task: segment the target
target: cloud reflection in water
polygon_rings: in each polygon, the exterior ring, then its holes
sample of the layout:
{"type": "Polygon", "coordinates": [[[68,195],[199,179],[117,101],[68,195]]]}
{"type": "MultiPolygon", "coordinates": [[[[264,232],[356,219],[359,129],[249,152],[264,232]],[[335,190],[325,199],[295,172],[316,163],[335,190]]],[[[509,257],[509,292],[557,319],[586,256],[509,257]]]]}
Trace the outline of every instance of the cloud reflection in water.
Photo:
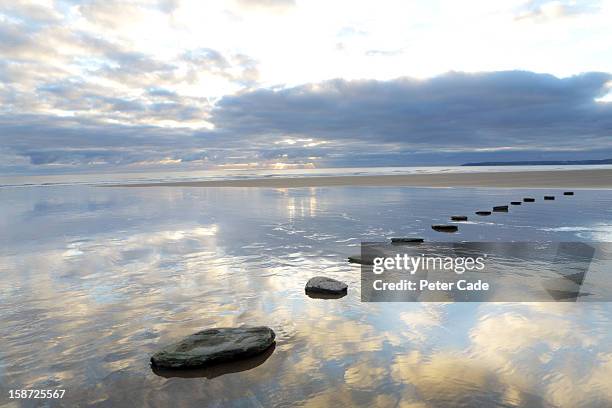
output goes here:
{"type": "MultiPolygon", "coordinates": [[[[345,262],[347,256],[358,252],[358,241],[408,235],[438,238],[428,225],[453,214],[515,197],[513,190],[376,188],[352,188],[276,190],[272,189],[124,189],[77,187],[0,189],[0,211],[5,214],[0,235],[0,289],[2,338],[0,388],[67,388],[66,404],[114,404],[194,406],[201,403],[240,406],[260,405],[349,406],[427,406],[497,404],[511,406],[604,406],[612,403],[608,384],[612,371],[612,348],[609,304],[386,304],[360,303],[358,268],[345,262]],[[269,325],[277,332],[277,347],[266,360],[248,370],[194,378],[161,377],[149,370],[148,356],[159,347],[207,326],[269,325]],[[349,282],[349,295],[338,300],[312,299],[304,295],[304,283],[315,274],[335,277],[349,282]]],[[[583,233],[605,231],[608,223],[612,192],[582,191],[572,199],[517,209],[491,220],[465,225],[457,235],[443,239],[472,240],[577,240],[583,233]]]]}

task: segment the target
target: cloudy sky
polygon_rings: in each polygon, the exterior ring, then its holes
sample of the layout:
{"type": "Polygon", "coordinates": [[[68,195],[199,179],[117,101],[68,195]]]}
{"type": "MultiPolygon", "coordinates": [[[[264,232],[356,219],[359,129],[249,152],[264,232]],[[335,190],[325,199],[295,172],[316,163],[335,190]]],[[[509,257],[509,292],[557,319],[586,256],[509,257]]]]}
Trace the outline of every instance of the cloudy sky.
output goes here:
{"type": "Polygon", "coordinates": [[[48,173],[69,171],[92,172],[115,170],[269,168],[451,164],[481,160],[568,159],[612,158],[612,1],[483,0],[458,2],[437,0],[405,1],[234,0],[225,2],[193,0],[44,0],[38,1],[0,0],[0,174],[48,173]]]}

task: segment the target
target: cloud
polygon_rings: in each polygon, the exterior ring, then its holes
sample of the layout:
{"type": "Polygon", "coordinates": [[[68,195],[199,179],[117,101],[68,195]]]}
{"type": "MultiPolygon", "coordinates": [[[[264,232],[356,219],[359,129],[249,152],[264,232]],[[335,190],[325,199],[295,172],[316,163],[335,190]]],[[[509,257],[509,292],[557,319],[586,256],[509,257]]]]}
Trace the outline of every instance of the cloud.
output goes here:
{"type": "Polygon", "coordinates": [[[43,85],[36,89],[36,93],[41,101],[57,110],[85,115],[101,120],[108,121],[122,122],[127,124],[150,123],[165,121],[179,122],[186,124],[192,121],[199,122],[206,118],[209,107],[209,101],[205,98],[189,97],[181,96],[163,89],[158,89],[146,91],[137,96],[128,97],[112,88],[75,80],[66,80],[43,85]]]}
{"type": "MultiPolygon", "coordinates": [[[[112,89],[86,82],[59,81],[39,86],[35,92],[37,104],[73,114],[63,117],[40,114],[0,116],[0,139],[13,163],[22,163],[18,157],[27,157],[31,166],[58,165],[132,165],[136,163],[231,165],[269,165],[280,162],[302,165],[343,166],[445,164],[487,160],[564,159],[575,157],[604,158],[612,154],[612,104],[595,101],[607,92],[611,75],[602,73],[589,73],[567,78],[521,71],[485,73],[451,73],[425,80],[402,78],[386,81],[363,80],[357,81],[334,80],[288,88],[251,90],[224,97],[215,104],[204,98],[188,97],[162,86],[144,88],[136,97],[129,97],[112,89]],[[215,130],[191,129],[186,125],[197,120],[211,121],[215,130]],[[173,127],[162,127],[169,120],[173,127]]],[[[214,70],[225,68],[229,60],[213,50],[204,50],[185,58],[214,70]]]]}
{"type": "Polygon", "coordinates": [[[123,1],[103,0],[105,1],[94,1],[85,3],[78,6],[79,13],[90,22],[102,26],[112,28],[116,28],[126,23],[127,21],[142,18],[141,11],[137,4],[123,1]]]}
{"type": "Polygon", "coordinates": [[[159,0],[158,3],[159,9],[163,12],[167,13],[171,13],[173,12],[180,7],[181,0],[159,0]]]}
{"type": "Polygon", "coordinates": [[[286,10],[295,6],[295,0],[236,0],[236,2],[240,7],[248,9],[267,9],[271,10],[282,11],[286,10]]]}
{"type": "Polygon", "coordinates": [[[62,17],[60,13],[48,4],[43,3],[11,1],[3,1],[0,5],[0,13],[11,15],[22,21],[26,21],[36,25],[54,23],[60,21],[62,17]]]}
{"type": "Polygon", "coordinates": [[[469,74],[453,72],[426,80],[403,78],[387,81],[364,80],[348,81],[340,79],[279,90],[262,89],[222,98],[212,111],[211,120],[217,127],[231,133],[274,136],[289,135],[306,135],[311,137],[341,141],[391,145],[423,149],[455,149],[472,150],[476,148],[583,148],[587,144],[611,147],[612,105],[594,101],[609,91],[608,84],[612,76],[605,73],[589,73],[562,79],[549,75],[518,71],[469,74]]]}
{"type": "Polygon", "coordinates": [[[529,0],[522,8],[515,17],[516,20],[530,20],[538,22],[554,20],[562,18],[573,17],[581,15],[596,13],[600,7],[599,1],[583,1],[579,2],[567,0],[556,0],[552,1],[548,0],[529,0]]]}
{"type": "Polygon", "coordinates": [[[103,122],[122,123],[128,125],[143,125],[205,127],[211,99],[233,89],[255,86],[259,78],[258,61],[242,53],[223,53],[211,48],[187,48],[174,55],[164,57],[143,51],[111,30],[109,35],[101,35],[107,32],[87,25],[73,23],[83,14],[105,26],[103,18],[114,19],[117,15],[126,16],[145,10],[169,10],[179,6],[178,2],[141,1],[119,4],[93,1],[71,7],[72,12],[62,15],[49,5],[49,16],[62,16],[67,24],[58,17],[42,19],[43,11],[17,3],[3,8],[0,19],[5,19],[0,27],[0,101],[0,111],[20,115],[83,115],[103,122]],[[162,96],[160,88],[169,92],[162,96]],[[151,88],[159,91],[150,93],[151,88]]]}
{"type": "MultiPolygon", "coordinates": [[[[278,162],[311,166],[346,166],[444,164],[486,160],[567,159],[578,150],[585,159],[612,156],[610,103],[594,101],[609,91],[610,74],[592,72],[565,78],[519,71],[469,73],[453,72],[423,80],[413,78],[348,80],[344,79],[312,82],[307,78],[328,78],[335,71],[351,77],[391,78],[394,74],[377,75],[376,66],[399,66],[394,61],[414,55],[410,41],[387,41],[386,29],[396,32],[394,26],[382,27],[363,19],[370,11],[360,8],[339,21],[322,21],[322,29],[310,40],[300,43],[302,25],[322,10],[318,6],[298,7],[293,0],[233,0],[222,5],[176,0],[86,1],[62,0],[53,2],[0,2],[0,169],[41,171],[48,168],[151,164],[267,166],[278,162]],[[265,43],[277,36],[282,46],[270,53],[265,43]],[[331,55],[314,53],[326,42],[331,55]],[[332,51],[338,42],[345,48],[341,54],[332,51]],[[350,69],[361,66],[358,76],[350,69]]],[[[598,2],[583,3],[530,1],[518,11],[539,19],[555,8],[563,16],[597,12],[598,2]]]]}
{"type": "Polygon", "coordinates": [[[78,12],[90,23],[101,27],[116,29],[126,25],[134,24],[155,16],[157,14],[170,15],[180,7],[180,0],[133,0],[129,1],[111,0],[91,0],[85,2],[79,1],[75,2],[78,12]]]}
{"type": "Polygon", "coordinates": [[[503,304],[481,306],[480,317],[470,330],[470,356],[473,361],[485,362],[490,369],[499,374],[505,383],[517,385],[521,389],[542,397],[554,406],[573,407],[582,404],[586,406],[600,404],[609,405],[612,395],[609,388],[600,386],[612,372],[612,356],[607,349],[599,349],[600,345],[607,344],[608,331],[594,324],[602,312],[598,307],[580,308],[561,303],[531,303],[518,306],[503,304]],[[578,359],[575,351],[580,350],[578,359]],[[575,387],[578,382],[581,386],[575,387]]]}
{"type": "Polygon", "coordinates": [[[195,75],[202,72],[220,76],[229,80],[240,83],[246,86],[255,85],[259,77],[259,72],[257,66],[257,62],[249,56],[242,54],[235,54],[228,57],[213,49],[207,48],[201,48],[188,51],[183,55],[182,59],[189,64],[190,74],[195,75]]]}
{"type": "Polygon", "coordinates": [[[367,50],[365,53],[366,56],[378,57],[382,56],[383,57],[391,57],[401,55],[404,51],[400,49],[394,50],[384,50],[370,49],[372,50],[367,50]]]}
{"type": "Polygon", "coordinates": [[[0,26],[0,53],[6,57],[23,57],[34,56],[37,54],[30,52],[34,49],[38,48],[33,38],[27,34],[27,25],[20,23],[3,22],[0,26]]]}

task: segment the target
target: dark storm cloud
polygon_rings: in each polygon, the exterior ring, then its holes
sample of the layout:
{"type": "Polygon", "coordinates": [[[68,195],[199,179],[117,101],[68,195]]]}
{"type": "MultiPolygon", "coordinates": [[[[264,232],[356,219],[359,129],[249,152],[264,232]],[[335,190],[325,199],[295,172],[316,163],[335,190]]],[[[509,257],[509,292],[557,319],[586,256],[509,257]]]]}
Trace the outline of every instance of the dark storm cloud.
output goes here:
{"type": "Polygon", "coordinates": [[[388,81],[361,80],[357,81],[336,80],[279,90],[260,89],[235,96],[225,96],[213,110],[211,120],[220,129],[232,134],[249,135],[306,135],[323,139],[395,144],[425,148],[452,148],[471,149],[481,147],[567,147],[584,148],[585,144],[609,145],[612,141],[612,106],[607,103],[599,103],[594,100],[604,95],[609,89],[606,84],[612,77],[605,73],[589,73],[563,79],[549,75],[518,71],[488,73],[452,73],[425,80],[404,78],[388,81]]]}

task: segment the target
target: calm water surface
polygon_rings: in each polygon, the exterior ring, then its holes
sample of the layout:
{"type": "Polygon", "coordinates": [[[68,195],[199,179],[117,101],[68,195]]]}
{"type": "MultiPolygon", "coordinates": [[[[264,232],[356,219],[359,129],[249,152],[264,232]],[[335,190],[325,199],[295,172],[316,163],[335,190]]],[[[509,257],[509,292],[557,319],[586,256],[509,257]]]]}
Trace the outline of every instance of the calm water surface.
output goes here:
{"type": "MultiPolygon", "coordinates": [[[[612,191],[578,190],[576,196],[512,208],[510,213],[480,218],[463,226],[458,234],[440,234],[429,229],[432,223],[445,222],[450,214],[467,214],[528,196],[541,197],[556,190],[365,188],[256,189],[188,188],[113,188],[82,186],[0,187],[0,407],[21,406],[8,398],[8,389],[42,388],[67,389],[63,401],[46,401],[44,406],[170,406],[272,406],[539,407],[612,407],[612,303],[361,303],[359,299],[359,268],[344,261],[348,255],[359,254],[359,242],[405,235],[421,235],[429,240],[518,241],[612,241],[612,191]],[[268,325],[277,332],[277,344],[273,352],[240,365],[186,374],[152,372],[148,357],[161,346],[206,327],[243,325],[268,325]],[[310,299],[302,291],[308,277],[321,274],[342,279],[350,284],[348,296],[337,300],[310,299]]],[[[31,401],[22,406],[38,406],[42,403],[31,401]]]]}

